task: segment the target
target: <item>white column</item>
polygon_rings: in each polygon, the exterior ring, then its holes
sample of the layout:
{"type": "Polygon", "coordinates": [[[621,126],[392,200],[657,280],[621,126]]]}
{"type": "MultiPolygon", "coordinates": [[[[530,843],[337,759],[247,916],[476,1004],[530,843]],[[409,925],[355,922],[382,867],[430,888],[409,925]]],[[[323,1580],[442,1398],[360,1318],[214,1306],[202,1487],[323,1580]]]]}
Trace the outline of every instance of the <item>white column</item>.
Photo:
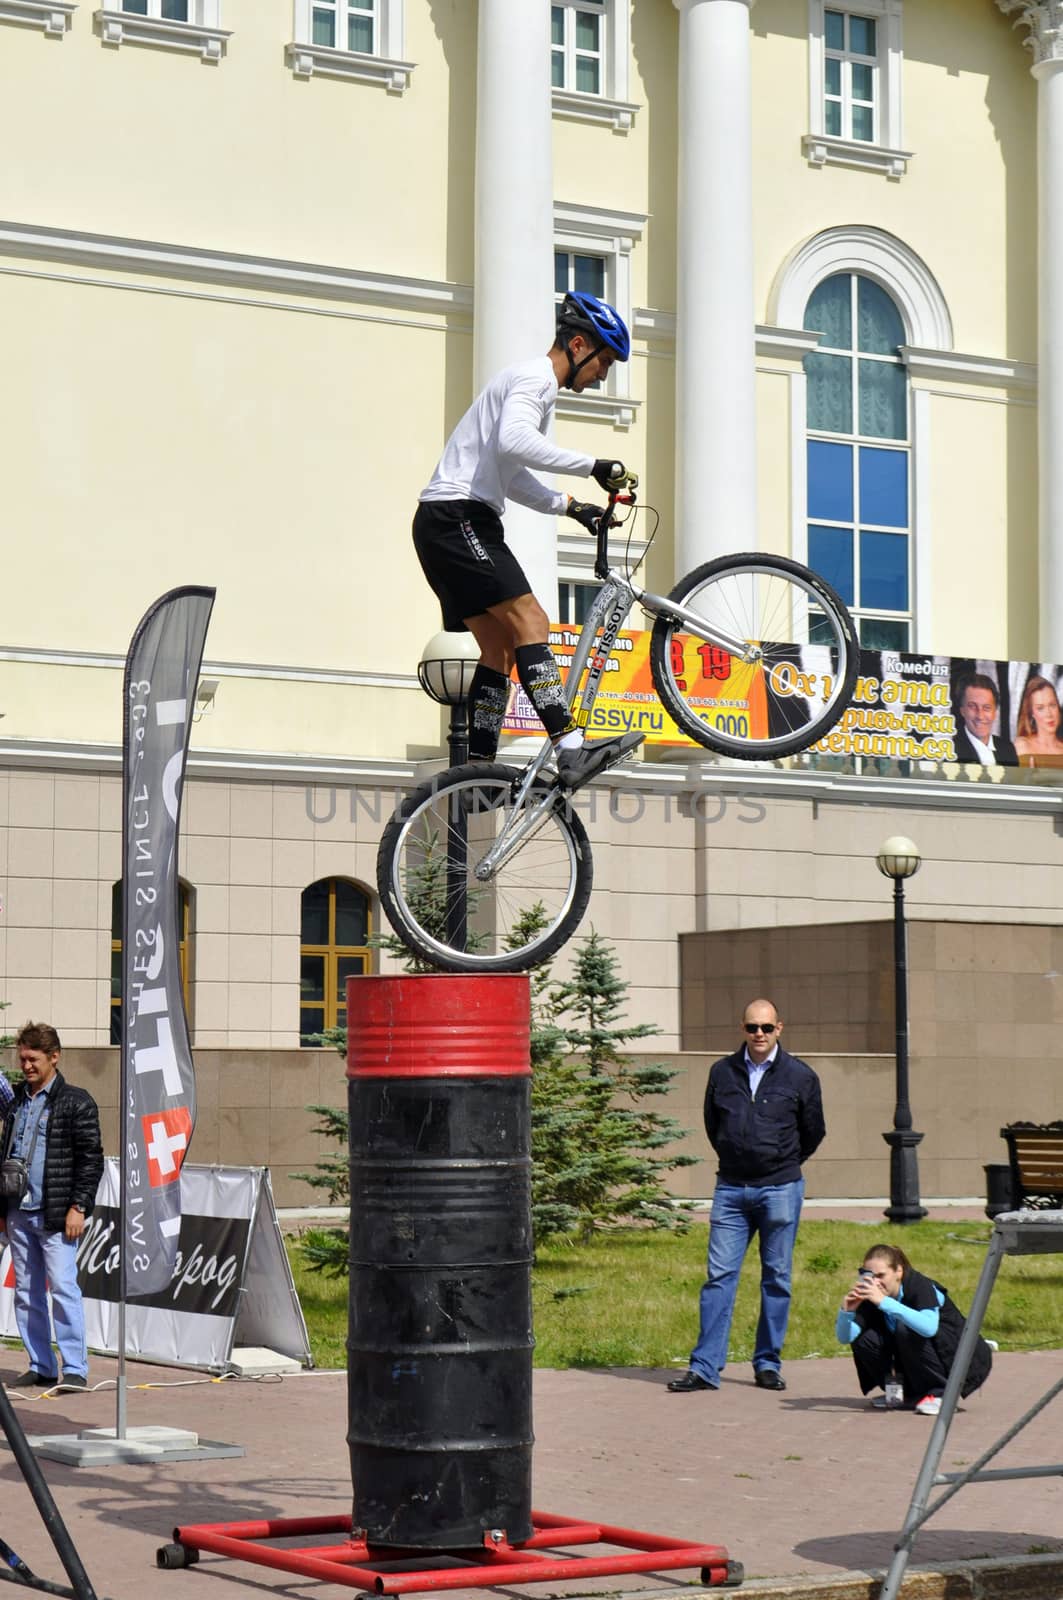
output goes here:
{"type": "MultiPolygon", "coordinates": [[[[553,187],[550,22],[550,0],[479,0],[475,198],[474,375],[477,393],[502,367],[547,352],[554,334],[553,269],[553,187]]],[[[539,513],[511,504],[506,512],[506,535],[549,617],[557,613],[556,524],[539,513]]]]}
{"type": "Polygon", "coordinates": [[[1037,83],[1038,273],[1039,640],[1039,655],[1044,661],[1063,661],[1063,374],[1063,4],[1058,0],[997,0],[1000,8],[1030,29],[1026,42],[1034,57],[1032,71],[1037,83]]]}
{"type": "Polygon", "coordinates": [[[674,0],[680,12],[676,396],[676,576],[717,555],[756,548],[755,325],[753,271],[751,66],[749,17],[752,0],[674,0]]]}

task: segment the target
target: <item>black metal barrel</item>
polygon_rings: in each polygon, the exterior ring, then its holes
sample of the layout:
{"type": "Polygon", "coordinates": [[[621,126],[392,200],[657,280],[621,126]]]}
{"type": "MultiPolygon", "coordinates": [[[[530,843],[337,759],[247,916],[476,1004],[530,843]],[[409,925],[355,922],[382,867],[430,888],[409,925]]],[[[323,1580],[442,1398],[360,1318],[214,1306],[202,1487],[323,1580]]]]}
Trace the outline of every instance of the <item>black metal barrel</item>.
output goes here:
{"type": "Polygon", "coordinates": [[[485,1532],[500,1529],[512,1543],[531,1536],[532,1376],[529,1003],[526,977],[401,977],[355,978],[348,987],[351,1230],[348,1358],[349,1440],[354,1496],[353,1522],[371,1544],[414,1550],[458,1550],[481,1546],[485,1532]]]}

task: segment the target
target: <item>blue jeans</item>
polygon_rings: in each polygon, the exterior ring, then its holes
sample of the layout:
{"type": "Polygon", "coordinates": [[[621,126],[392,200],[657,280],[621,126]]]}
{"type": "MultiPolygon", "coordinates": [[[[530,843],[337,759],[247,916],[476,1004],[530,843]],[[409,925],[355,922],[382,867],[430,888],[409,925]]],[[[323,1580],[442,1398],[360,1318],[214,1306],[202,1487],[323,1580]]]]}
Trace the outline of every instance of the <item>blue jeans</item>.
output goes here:
{"type": "Polygon", "coordinates": [[[7,1227],[15,1279],[15,1314],[19,1333],[26,1348],[31,1369],[47,1379],[56,1379],[56,1358],[53,1351],[46,1288],[50,1289],[54,1326],[64,1378],[77,1375],[87,1376],[87,1352],[82,1298],[77,1279],[77,1242],[67,1240],[63,1231],[46,1230],[41,1213],[8,1208],[7,1227]]]}
{"type": "Polygon", "coordinates": [[[779,1370],[789,1316],[792,1258],[804,1192],[804,1179],[789,1183],[766,1187],[731,1185],[718,1179],[713,1200],[709,1238],[707,1280],[700,1293],[700,1333],[689,1362],[692,1371],[716,1388],[727,1359],[729,1335],[741,1268],[754,1233],[758,1234],[761,1265],[761,1308],[753,1357],[754,1370],[779,1370]]]}

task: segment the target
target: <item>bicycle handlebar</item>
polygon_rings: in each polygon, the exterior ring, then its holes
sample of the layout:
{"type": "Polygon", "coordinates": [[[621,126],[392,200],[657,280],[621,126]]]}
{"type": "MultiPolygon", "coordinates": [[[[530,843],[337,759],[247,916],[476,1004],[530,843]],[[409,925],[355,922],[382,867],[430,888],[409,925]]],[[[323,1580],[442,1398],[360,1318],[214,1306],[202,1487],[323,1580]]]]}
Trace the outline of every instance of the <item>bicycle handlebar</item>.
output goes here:
{"type": "Polygon", "coordinates": [[[614,522],[613,513],[617,505],[635,505],[639,478],[635,472],[627,472],[611,487],[607,504],[598,522],[596,556],[594,570],[596,578],[603,580],[608,576],[608,532],[614,522]]]}

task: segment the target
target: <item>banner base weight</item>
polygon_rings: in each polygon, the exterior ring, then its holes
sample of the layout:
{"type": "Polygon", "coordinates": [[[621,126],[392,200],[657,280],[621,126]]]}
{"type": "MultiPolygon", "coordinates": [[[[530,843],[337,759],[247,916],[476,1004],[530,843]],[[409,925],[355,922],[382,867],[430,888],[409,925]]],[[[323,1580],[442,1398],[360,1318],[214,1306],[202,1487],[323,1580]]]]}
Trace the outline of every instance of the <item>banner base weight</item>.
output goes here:
{"type": "Polygon", "coordinates": [[[243,1446],[205,1440],[186,1430],[157,1426],[128,1428],[124,1437],[118,1438],[114,1428],[91,1428],[82,1432],[30,1437],[28,1441],[37,1456],[77,1468],[117,1463],[136,1464],[243,1457],[247,1453],[243,1446]]]}

